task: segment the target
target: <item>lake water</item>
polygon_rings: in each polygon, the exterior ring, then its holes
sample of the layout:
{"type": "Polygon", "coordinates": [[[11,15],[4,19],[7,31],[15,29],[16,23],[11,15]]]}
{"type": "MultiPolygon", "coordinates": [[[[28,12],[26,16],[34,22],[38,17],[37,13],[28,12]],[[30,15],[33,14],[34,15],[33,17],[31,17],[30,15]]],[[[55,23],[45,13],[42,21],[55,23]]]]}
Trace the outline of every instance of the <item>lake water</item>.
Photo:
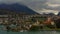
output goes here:
{"type": "MultiPolygon", "coordinates": [[[[0,34],[60,34],[60,31],[31,31],[19,32],[10,32],[12,31],[8,32],[3,30],[0,30],[0,34]]],[[[3,26],[0,26],[1,29],[3,26]]]]}
{"type": "Polygon", "coordinates": [[[20,32],[13,32],[1,31],[0,29],[0,34],[60,34],[60,31],[32,31],[20,32]]]}

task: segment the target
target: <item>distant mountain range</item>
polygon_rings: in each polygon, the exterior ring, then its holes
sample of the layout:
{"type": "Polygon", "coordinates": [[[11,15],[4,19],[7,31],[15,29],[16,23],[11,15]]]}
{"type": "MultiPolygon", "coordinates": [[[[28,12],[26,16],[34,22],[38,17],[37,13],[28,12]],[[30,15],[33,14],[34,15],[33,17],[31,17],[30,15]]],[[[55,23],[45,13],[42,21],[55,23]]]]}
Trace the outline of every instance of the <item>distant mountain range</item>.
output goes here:
{"type": "MultiPolygon", "coordinates": [[[[38,14],[38,13],[24,5],[23,5],[16,3],[14,4],[0,4],[0,10],[3,9],[11,10],[16,12],[19,13],[23,13],[23,12],[27,14],[38,14]]],[[[1,12],[0,11],[0,13],[1,13],[1,12]]]]}

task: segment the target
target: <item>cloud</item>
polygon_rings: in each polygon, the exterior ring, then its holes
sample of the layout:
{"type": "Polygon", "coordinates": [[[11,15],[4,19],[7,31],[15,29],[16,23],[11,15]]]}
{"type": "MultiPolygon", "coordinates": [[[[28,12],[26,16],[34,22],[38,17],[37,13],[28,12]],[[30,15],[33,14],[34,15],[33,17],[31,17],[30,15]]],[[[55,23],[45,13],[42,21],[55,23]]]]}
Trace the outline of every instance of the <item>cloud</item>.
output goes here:
{"type": "Polygon", "coordinates": [[[47,5],[46,9],[51,10],[56,10],[60,11],[60,4],[48,4],[48,7],[47,5]]]}
{"type": "Polygon", "coordinates": [[[51,12],[55,14],[57,14],[60,10],[60,0],[44,0],[40,1],[34,1],[30,3],[27,4],[28,6],[34,10],[35,10],[39,13],[43,13],[44,10],[42,9],[46,9],[45,12],[46,13],[51,13],[51,12]]]}
{"type": "Polygon", "coordinates": [[[15,3],[20,1],[22,0],[0,0],[0,3],[4,3],[8,4],[11,3],[15,3]]]}
{"type": "Polygon", "coordinates": [[[56,4],[60,4],[60,0],[46,0],[49,2],[47,3],[56,4]]]}
{"type": "Polygon", "coordinates": [[[42,8],[46,8],[47,7],[46,2],[47,1],[44,2],[43,0],[42,2],[40,1],[35,2],[37,1],[26,4],[33,9],[36,10],[41,10],[42,8]]]}
{"type": "Polygon", "coordinates": [[[48,1],[46,0],[0,0],[0,3],[10,4],[15,3],[21,3],[29,7],[34,10],[39,10],[43,8],[46,8],[46,4],[44,4],[48,1]]]}
{"type": "Polygon", "coordinates": [[[47,0],[47,4],[46,2],[47,7],[43,9],[42,10],[38,10],[38,13],[40,11],[40,13],[51,13],[58,14],[59,11],[60,13],[60,0],[47,0]],[[45,9],[45,10],[44,11],[44,9],[45,9]]]}
{"type": "Polygon", "coordinates": [[[52,8],[60,6],[60,4],[48,4],[49,7],[54,7],[52,8]]]}

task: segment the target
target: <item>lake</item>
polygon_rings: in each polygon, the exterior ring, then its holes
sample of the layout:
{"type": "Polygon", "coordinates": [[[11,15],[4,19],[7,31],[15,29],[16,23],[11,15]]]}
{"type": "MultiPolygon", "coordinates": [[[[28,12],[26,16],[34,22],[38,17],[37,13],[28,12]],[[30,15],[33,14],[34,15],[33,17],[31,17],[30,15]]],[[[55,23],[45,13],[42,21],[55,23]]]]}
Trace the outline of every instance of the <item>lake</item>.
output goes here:
{"type": "Polygon", "coordinates": [[[60,31],[32,31],[20,32],[13,32],[1,31],[0,29],[0,34],[60,34],[60,31]]]}
{"type": "MultiPolygon", "coordinates": [[[[60,31],[49,31],[43,30],[45,31],[31,31],[19,32],[13,32],[9,31],[9,32],[2,30],[0,30],[0,34],[60,34],[60,31]]],[[[0,24],[0,28],[4,27],[5,26],[1,26],[0,24]]]]}

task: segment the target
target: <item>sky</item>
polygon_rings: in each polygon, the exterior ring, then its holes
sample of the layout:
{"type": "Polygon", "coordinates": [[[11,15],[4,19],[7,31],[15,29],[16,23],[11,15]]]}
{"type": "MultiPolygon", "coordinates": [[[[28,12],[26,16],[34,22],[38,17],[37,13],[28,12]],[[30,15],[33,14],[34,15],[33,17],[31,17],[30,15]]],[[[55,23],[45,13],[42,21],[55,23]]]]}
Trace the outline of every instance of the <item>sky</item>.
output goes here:
{"type": "Polygon", "coordinates": [[[20,3],[21,3],[27,6],[35,11],[39,13],[53,13],[57,15],[58,13],[59,11],[60,13],[60,0],[0,0],[0,4],[4,3],[7,4],[20,3]]]}

